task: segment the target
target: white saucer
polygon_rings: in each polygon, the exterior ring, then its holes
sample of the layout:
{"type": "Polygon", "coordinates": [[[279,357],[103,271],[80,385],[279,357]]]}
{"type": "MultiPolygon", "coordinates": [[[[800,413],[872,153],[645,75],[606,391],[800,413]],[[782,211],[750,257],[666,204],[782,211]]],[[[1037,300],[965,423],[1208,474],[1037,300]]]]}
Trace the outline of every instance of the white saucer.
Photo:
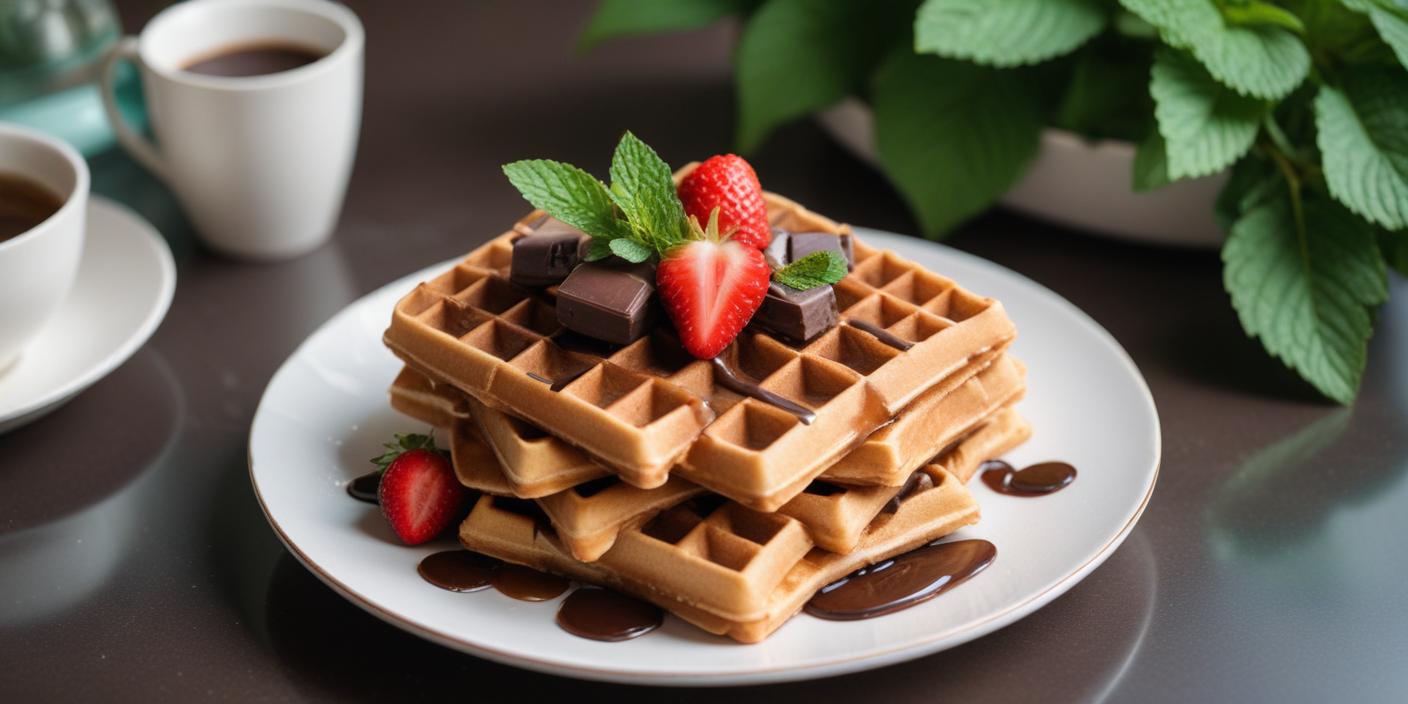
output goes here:
{"type": "Polygon", "coordinates": [[[0,433],[19,427],[52,411],[120,366],[154,333],[170,306],[176,283],[175,265],[168,244],[150,224],[125,206],[99,196],[90,197],[84,248],[76,284],[61,308],[28,346],[14,366],[0,375],[0,433]]]}
{"type": "Polygon", "coordinates": [[[252,423],[249,466],[257,496],[277,534],[313,573],[358,606],[396,626],[450,647],[508,664],[571,677],[656,685],[723,685],[809,679],[880,667],[955,646],[1019,620],[1063,593],[1101,564],[1129,534],[1153,492],[1160,454],[1160,429],[1154,403],[1139,371],[1114,339],[1088,316],[1050,290],[991,262],[924,240],[857,229],[862,239],[960,281],[970,290],[1000,299],[1021,332],[1012,351],[1029,365],[1028,394],[1019,407],[1035,428],[1033,439],[1007,457],[1018,466],[1042,460],[1066,460],[1080,468],[1074,484],[1056,494],[1032,499],[998,495],[978,480],[969,485],[982,507],[982,521],[953,537],[990,539],[999,553],[992,567],[942,596],[898,614],[862,621],[824,621],[802,613],[761,644],[743,645],[705,633],[671,617],[660,630],[624,643],[602,643],[572,636],[554,624],[557,602],[517,602],[493,590],[464,594],[437,589],[418,576],[415,566],[426,554],[455,545],[451,539],[413,549],[399,545],[376,508],[348,497],[345,484],[371,467],[367,461],[394,432],[424,432],[424,427],[389,408],[385,391],[401,365],[380,343],[395,301],[417,283],[450,267],[449,261],[405,277],[353,303],[314,333],[273,376],[252,423]]]}

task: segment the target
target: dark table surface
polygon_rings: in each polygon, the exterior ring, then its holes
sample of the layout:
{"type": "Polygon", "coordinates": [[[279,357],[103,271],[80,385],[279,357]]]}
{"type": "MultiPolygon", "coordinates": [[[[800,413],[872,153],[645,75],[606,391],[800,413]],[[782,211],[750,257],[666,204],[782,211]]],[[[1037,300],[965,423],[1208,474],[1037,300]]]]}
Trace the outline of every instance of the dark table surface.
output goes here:
{"type": "MultiPolygon", "coordinates": [[[[357,163],[341,224],[332,243],[294,262],[254,265],[217,258],[198,246],[167,190],[117,152],[93,159],[95,190],[132,205],[160,228],[177,254],[179,281],[175,302],[154,339],[121,368],[55,414],[0,441],[0,700],[360,700],[439,694],[469,700],[584,696],[592,699],[713,701],[721,693],[704,690],[661,691],[574,681],[519,671],[444,649],[388,626],[340,598],[299,565],[278,542],[259,511],[246,474],[246,439],[253,412],[270,374],[306,335],[341,307],[395,277],[467,250],[520,215],[523,207],[497,165],[527,155],[551,155],[602,172],[620,130],[634,129],[674,164],[728,149],[733,109],[727,69],[733,28],[617,42],[581,57],[570,48],[587,10],[574,2],[350,2],[368,27],[365,117],[357,163]]],[[[1350,410],[1325,405],[1242,334],[1221,285],[1218,256],[1118,244],[996,210],[964,227],[948,243],[1021,272],[1073,301],[1111,331],[1144,371],[1161,413],[1165,447],[1160,482],[1147,512],[1124,546],[1082,583],[1035,615],[978,641],[906,664],[835,679],[730,691],[735,701],[870,699],[880,701],[1209,701],[1400,700],[1408,688],[1408,549],[1408,422],[1408,285],[1394,281],[1395,300],[1381,311],[1363,392],[1350,410]]],[[[918,229],[885,181],[806,122],[783,129],[752,161],[771,187],[843,221],[902,232],[918,229]]],[[[119,2],[128,30],[138,28],[163,2],[119,2]]]]}

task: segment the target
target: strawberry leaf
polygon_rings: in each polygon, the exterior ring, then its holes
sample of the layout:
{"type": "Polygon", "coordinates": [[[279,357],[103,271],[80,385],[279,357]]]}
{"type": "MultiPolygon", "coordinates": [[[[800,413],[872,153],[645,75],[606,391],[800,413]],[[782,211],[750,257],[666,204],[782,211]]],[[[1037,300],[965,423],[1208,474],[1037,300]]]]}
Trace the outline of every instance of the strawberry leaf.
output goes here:
{"type": "Polygon", "coordinates": [[[798,290],[806,290],[836,283],[845,277],[848,271],[846,259],[839,253],[833,250],[828,249],[811,253],[777,270],[773,275],[773,280],[777,282],[798,290]]]}
{"type": "Polygon", "coordinates": [[[433,431],[428,434],[394,434],[394,441],[382,444],[386,452],[370,460],[381,471],[385,471],[390,464],[402,454],[409,451],[422,449],[434,451],[438,451],[435,445],[433,431]]]}

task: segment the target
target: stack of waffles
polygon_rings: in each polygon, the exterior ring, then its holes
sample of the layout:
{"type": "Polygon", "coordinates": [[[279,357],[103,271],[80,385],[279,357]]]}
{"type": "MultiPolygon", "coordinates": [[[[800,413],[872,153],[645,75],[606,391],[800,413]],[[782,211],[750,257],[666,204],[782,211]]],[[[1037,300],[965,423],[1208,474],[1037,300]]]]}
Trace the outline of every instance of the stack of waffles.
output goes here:
{"type": "MultiPolygon", "coordinates": [[[[481,493],[458,533],[464,547],[496,558],[620,590],[647,599],[708,631],[746,642],[759,642],[800,610],[817,589],[854,571],[933,541],[979,519],[979,509],[965,486],[980,464],[1027,440],[1031,429],[1013,408],[1024,392],[1025,367],[1005,351],[1017,333],[999,302],[967,291],[955,282],[852,238],[853,270],[835,286],[839,324],[804,345],[749,328],[715,361],[694,360],[664,326],[625,346],[608,346],[562,329],[555,314],[554,289],[521,289],[507,279],[514,243],[544,217],[537,211],[398,301],[384,342],[407,365],[390,388],[394,408],[443,430],[461,483],[481,493]],[[717,378],[730,372],[748,388],[717,378]]],[[[788,231],[851,236],[848,229],[771,193],[766,198],[771,223],[788,231]]]]}

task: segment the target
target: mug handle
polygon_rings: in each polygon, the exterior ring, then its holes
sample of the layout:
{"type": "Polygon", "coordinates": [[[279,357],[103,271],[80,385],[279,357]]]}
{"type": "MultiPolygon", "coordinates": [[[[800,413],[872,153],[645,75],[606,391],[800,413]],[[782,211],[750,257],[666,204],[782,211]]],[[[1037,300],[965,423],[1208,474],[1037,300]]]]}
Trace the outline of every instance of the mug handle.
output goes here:
{"type": "Polygon", "coordinates": [[[100,70],[100,91],[105,113],[117,139],[133,158],[163,180],[167,180],[167,168],[155,146],[125,121],[118,107],[115,94],[116,69],[120,61],[128,60],[136,64],[141,64],[137,37],[123,37],[105,56],[100,70]]]}

